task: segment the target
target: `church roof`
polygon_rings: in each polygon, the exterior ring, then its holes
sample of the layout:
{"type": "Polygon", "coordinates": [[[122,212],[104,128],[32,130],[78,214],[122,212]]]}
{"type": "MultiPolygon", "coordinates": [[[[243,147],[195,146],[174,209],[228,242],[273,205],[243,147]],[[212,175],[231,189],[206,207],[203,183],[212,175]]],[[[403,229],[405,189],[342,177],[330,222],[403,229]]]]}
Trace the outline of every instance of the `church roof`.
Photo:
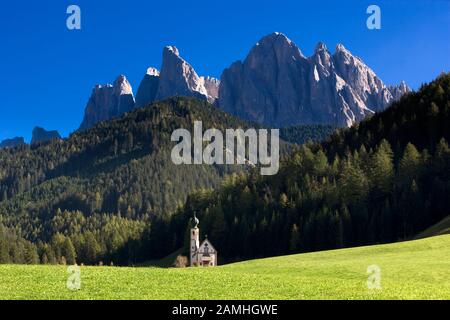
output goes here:
{"type": "Polygon", "coordinates": [[[203,247],[204,244],[207,243],[209,248],[213,250],[214,250],[215,253],[217,253],[217,250],[215,248],[207,238],[203,240],[200,245],[200,248],[203,247]]]}

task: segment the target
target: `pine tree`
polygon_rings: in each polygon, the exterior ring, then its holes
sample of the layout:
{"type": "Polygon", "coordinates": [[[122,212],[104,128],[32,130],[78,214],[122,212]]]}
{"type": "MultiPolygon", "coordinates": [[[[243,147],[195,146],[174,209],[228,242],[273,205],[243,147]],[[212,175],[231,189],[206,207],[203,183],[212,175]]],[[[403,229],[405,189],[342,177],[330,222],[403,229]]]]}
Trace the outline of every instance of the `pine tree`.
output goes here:
{"type": "Polygon", "coordinates": [[[95,194],[95,206],[94,210],[101,210],[102,202],[102,197],[99,191],[98,190],[95,194]]]}
{"type": "Polygon", "coordinates": [[[84,251],[84,255],[87,263],[94,264],[97,262],[97,259],[100,252],[100,247],[95,237],[91,232],[87,232],[85,235],[84,251]]]}
{"type": "Polygon", "coordinates": [[[383,139],[380,143],[377,149],[371,158],[370,180],[373,191],[373,195],[375,199],[391,194],[393,186],[394,173],[393,158],[393,153],[390,145],[387,140],[383,139]]]}
{"type": "Polygon", "coordinates": [[[39,255],[38,255],[36,246],[29,242],[28,241],[25,245],[25,250],[24,255],[25,259],[24,263],[29,264],[39,264],[39,255]]]}
{"type": "Polygon", "coordinates": [[[11,262],[10,260],[9,251],[9,247],[6,240],[2,238],[2,228],[0,224],[0,264],[6,264],[11,262]]]}
{"type": "Polygon", "coordinates": [[[75,248],[70,238],[69,237],[65,237],[62,247],[61,253],[65,258],[66,262],[70,265],[72,265],[76,264],[76,253],[75,248]]]}
{"type": "Polygon", "coordinates": [[[343,200],[345,204],[355,205],[362,204],[365,200],[369,190],[369,183],[368,179],[365,174],[358,166],[358,165],[350,160],[346,160],[348,161],[344,162],[340,177],[339,184],[339,189],[343,200]]]}
{"type": "Polygon", "coordinates": [[[315,155],[315,161],[314,159],[315,164],[314,165],[315,173],[318,175],[325,175],[328,169],[328,160],[325,154],[322,150],[319,150],[315,155]]]}
{"type": "Polygon", "coordinates": [[[61,257],[63,254],[63,249],[65,238],[65,236],[59,233],[56,233],[52,238],[50,242],[50,244],[55,255],[55,257],[56,261],[60,261],[61,257]]]}
{"type": "Polygon", "coordinates": [[[400,161],[398,173],[399,177],[399,182],[400,186],[404,187],[409,188],[411,181],[419,175],[419,171],[421,162],[421,158],[419,153],[413,144],[409,143],[408,144],[405,149],[403,156],[400,161]]]}

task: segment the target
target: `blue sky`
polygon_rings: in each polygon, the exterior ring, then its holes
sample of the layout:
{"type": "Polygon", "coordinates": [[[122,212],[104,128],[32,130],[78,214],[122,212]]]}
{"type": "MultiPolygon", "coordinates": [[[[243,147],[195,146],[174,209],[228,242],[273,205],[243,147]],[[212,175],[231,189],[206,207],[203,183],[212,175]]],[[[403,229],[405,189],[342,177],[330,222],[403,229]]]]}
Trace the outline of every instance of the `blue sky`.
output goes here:
{"type": "Polygon", "coordinates": [[[211,0],[179,1],[91,0],[42,0],[38,1],[4,1],[0,7],[0,140],[15,136],[23,136],[29,141],[32,128],[36,125],[58,130],[64,136],[77,129],[82,120],[85,105],[95,83],[111,83],[119,74],[125,74],[129,79],[135,92],[148,66],[160,67],[162,48],[166,45],[176,45],[182,56],[191,63],[199,74],[220,77],[221,72],[235,60],[244,59],[250,49],[263,35],[276,31],[283,32],[300,47],[304,55],[310,55],[318,41],[324,41],[332,52],[337,43],[342,43],[351,51],[362,58],[386,84],[395,84],[404,79],[413,89],[436,77],[442,71],[450,71],[450,0],[385,1],[373,0],[336,1],[264,0],[253,1],[237,0],[216,1],[211,0]],[[71,31],[66,28],[66,9],[71,3],[81,6],[82,30],[71,31]],[[366,26],[366,9],[372,3],[381,7],[382,30],[368,30],[366,26]]]}

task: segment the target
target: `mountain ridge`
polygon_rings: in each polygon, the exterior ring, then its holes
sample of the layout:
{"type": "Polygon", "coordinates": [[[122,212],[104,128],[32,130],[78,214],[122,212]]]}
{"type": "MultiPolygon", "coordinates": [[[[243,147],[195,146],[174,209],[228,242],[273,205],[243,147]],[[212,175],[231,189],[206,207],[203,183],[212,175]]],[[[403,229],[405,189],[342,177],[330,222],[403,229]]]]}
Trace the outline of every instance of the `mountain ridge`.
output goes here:
{"type": "MultiPolygon", "coordinates": [[[[353,55],[341,44],[337,45],[334,54],[330,53],[323,41],[317,44],[314,53],[311,57],[304,56],[299,47],[282,33],[275,32],[261,38],[251,49],[244,61],[236,61],[223,71],[220,80],[207,76],[199,76],[191,65],[181,57],[178,48],[174,46],[167,46],[163,49],[161,71],[153,67],[148,68],[138,87],[135,102],[130,100],[125,109],[118,108],[114,98],[108,98],[103,91],[116,85],[96,86],[87,105],[83,122],[80,128],[85,129],[100,121],[119,116],[125,112],[157,101],[176,96],[188,96],[208,101],[225,111],[260,124],[278,127],[315,124],[342,126],[350,126],[369,115],[384,109],[392,102],[411,90],[403,81],[397,85],[386,86],[378,77],[360,58],[353,55]]],[[[130,83],[128,93],[134,97],[130,83]]]]}
{"type": "Polygon", "coordinates": [[[12,148],[25,144],[24,138],[22,137],[14,137],[14,138],[2,140],[0,143],[0,149],[5,148],[12,148]]]}
{"type": "MultiPolygon", "coordinates": [[[[375,112],[383,110],[394,100],[394,96],[376,75],[360,58],[353,55],[341,44],[337,44],[335,52],[331,54],[323,42],[318,43],[312,56],[305,57],[298,46],[283,34],[276,32],[264,37],[255,44],[244,60],[235,62],[222,73],[219,91],[219,107],[224,110],[256,122],[280,127],[309,124],[328,124],[348,127],[375,112]]],[[[397,99],[403,94],[411,90],[403,83],[398,86],[391,86],[397,99]]]]}

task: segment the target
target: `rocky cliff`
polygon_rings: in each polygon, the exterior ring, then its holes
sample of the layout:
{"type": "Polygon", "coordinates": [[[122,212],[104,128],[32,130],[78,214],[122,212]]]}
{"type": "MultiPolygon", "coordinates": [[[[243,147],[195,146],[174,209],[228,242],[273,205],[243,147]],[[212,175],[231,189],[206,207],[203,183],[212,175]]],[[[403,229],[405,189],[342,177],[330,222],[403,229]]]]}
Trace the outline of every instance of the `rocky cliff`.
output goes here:
{"type": "Polygon", "coordinates": [[[80,127],[81,130],[90,128],[97,123],[101,121],[108,120],[112,118],[117,117],[133,109],[135,102],[132,87],[124,75],[120,75],[114,82],[113,84],[101,85],[96,85],[93,90],[85,109],[84,119],[80,127]]]}
{"type": "Polygon", "coordinates": [[[10,139],[6,139],[0,142],[0,149],[5,148],[13,148],[17,146],[25,144],[24,138],[22,137],[17,137],[10,139]]]}
{"type": "Polygon", "coordinates": [[[40,127],[35,127],[32,132],[32,135],[31,144],[34,144],[48,141],[54,139],[60,139],[61,137],[58,131],[54,130],[48,131],[40,127]]]}
{"type": "Polygon", "coordinates": [[[368,115],[385,108],[393,101],[410,90],[405,84],[388,88],[361,59],[353,55],[343,45],[338,44],[333,55],[323,43],[319,43],[311,57],[305,57],[297,46],[282,33],[273,33],[263,38],[253,47],[245,60],[236,62],[222,73],[219,91],[219,106],[224,110],[259,123],[281,127],[300,124],[330,124],[338,126],[350,126],[368,115]]]}
{"type": "Polygon", "coordinates": [[[195,97],[199,99],[206,100],[211,103],[214,103],[218,97],[219,84],[219,80],[211,77],[207,77],[199,76],[191,65],[181,57],[178,49],[174,46],[166,46],[163,51],[163,56],[161,69],[160,73],[156,68],[149,68],[140,85],[138,91],[136,98],[136,107],[141,107],[156,101],[163,100],[170,97],[179,96],[195,97]]]}

